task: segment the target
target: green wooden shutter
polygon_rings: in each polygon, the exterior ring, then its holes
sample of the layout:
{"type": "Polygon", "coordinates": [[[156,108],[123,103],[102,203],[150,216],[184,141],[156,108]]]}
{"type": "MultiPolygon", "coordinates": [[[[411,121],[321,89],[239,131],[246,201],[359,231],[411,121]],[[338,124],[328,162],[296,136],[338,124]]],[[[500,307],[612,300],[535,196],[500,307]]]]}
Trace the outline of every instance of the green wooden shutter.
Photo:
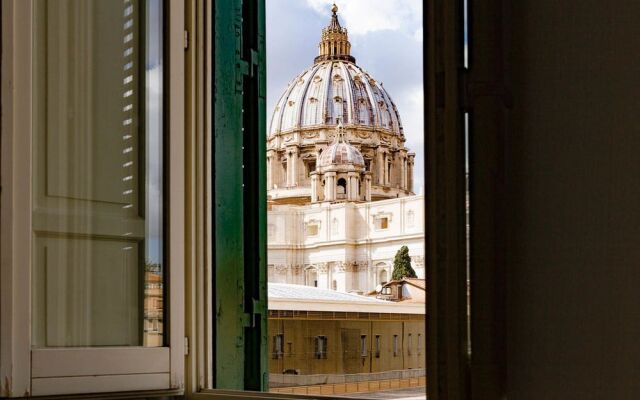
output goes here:
{"type": "Polygon", "coordinates": [[[265,100],[266,94],[264,0],[213,1],[213,161],[213,230],[214,272],[212,277],[214,292],[214,386],[222,389],[268,390],[268,367],[266,291],[266,131],[265,100]]]}

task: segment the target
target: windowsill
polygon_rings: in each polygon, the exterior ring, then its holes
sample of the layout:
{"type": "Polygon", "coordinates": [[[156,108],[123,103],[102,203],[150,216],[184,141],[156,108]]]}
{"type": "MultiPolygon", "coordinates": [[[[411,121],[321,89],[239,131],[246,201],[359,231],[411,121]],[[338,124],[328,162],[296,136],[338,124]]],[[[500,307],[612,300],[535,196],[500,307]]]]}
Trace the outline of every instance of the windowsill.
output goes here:
{"type": "MultiPolygon", "coordinates": [[[[189,399],[200,400],[213,399],[215,398],[226,399],[230,398],[243,399],[304,399],[325,398],[330,399],[335,397],[328,395],[316,395],[294,394],[277,393],[267,392],[257,392],[234,390],[224,390],[206,389],[187,397],[189,399]]],[[[347,400],[352,399],[356,400],[356,397],[352,397],[340,396],[340,399],[347,400]]],[[[361,397],[357,397],[357,399],[361,399],[361,397]]]]}

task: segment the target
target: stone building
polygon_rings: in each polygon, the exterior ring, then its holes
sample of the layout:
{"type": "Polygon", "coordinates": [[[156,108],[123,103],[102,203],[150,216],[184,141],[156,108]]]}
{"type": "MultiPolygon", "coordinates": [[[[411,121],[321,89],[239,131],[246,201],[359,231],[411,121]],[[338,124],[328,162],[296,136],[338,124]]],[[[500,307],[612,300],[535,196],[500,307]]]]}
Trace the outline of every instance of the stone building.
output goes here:
{"type": "Polygon", "coordinates": [[[267,140],[268,242],[269,281],[274,282],[300,284],[347,292],[366,293],[391,279],[393,256],[403,244],[409,247],[413,266],[420,278],[424,278],[424,197],[414,194],[413,179],[414,154],[405,145],[406,140],[398,109],[381,83],[354,62],[346,28],[341,27],[334,5],[329,25],[322,30],[319,52],[312,65],[292,80],[276,104],[271,120],[267,140]]]}
{"type": "Polygon", "coordinates": [[[270,284],[268,290],[270,360],[269,365],[270,388],[310,385],[323,385],[323,389],[331,389],[332,384],[366,381],[374,382],[396,378],[411,378],[424,380],[426,355],[424,302],[393,302],[347,293],[341,293],[324,289],[285,284],[270,284]]]}

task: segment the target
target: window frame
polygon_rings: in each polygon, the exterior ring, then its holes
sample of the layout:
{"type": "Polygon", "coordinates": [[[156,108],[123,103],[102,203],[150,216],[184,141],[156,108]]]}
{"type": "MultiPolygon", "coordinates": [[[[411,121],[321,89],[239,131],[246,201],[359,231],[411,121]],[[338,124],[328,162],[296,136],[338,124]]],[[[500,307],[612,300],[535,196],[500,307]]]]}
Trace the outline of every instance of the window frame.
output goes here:
{"type": "MultiPolygon", "coordinates": [[[[459,135],[444,133],[460,131],[460,76],[455,54],[462,49],[459,39],[461,12],[459,3],[435,0],[424,7],[426,77],[425,86],[427,135],[426,139],[428,180],[426,221],[430,301],[427,305],[428,374],[433,377],[428,388],[429,398],[434,399],[450,394],[449,398],[464,398],[466,385],[465,358],[459,350],[464,322],[461,289],[460,234],[464,228],[459,222],[457,206],[464,192],[459,184],[460,152],[459,135]]],[[[212,244],[195,234],[211,230],[211,221],[204,222],[204,228],[190,218],[198,213],[212,215],[212,208],[202,203],[201,195],[211,194],[214,177],[204,175],[203,191],[194,196],[187,192],[187,220],[186,235],[187,253],[184,258],[187,269],[187,303],[185,315],[191,350],[187,358],[187,391],[195,398],[208,398],[233,394],[238,397],[257,398],[289,398],[289,396],[227,391],[198,391],[208,367],[193,356],[196,352],[209,357],[220,356],[202,339],[214,330],[200,318],[205,312],[214,319],[214,307],[203,300],[207,291],[196,291],[194,282],[214,278],[203,269],[194,267],[211,262],[212,244]]],[[[14,109],[25,105],[7,98],[6,75],[20,74],[3,56],[2,69],[3,122],[2,137],[3,206],[0,211],[3,260],[20,261],[19,242],[14,240],[14,234],[24,234],[25,225],[19,224],[29,216],[8,211],[14,203],[13,196],[23,190],[19,185],[11,186],[20,172],[20,167],[30,167],[24,160],[14,159],[7,149],[20,144],[25,138],[11,136],[12,130],[24,125],[14,109]]],[[[16,335],[24,321],[17,316],[29,311],[29,305],[14,301],[17,292],[24,288],[24,272],[16,268],[7,269],[3,261],[0,279],[0,288],[3,293],[0,358],[0,376],[12,376],[14,387],[20,387],[28,376],[27,336],[16,335]],[[7,316],[7,309],[15,313],[7,316]]],[[[211,157],[206,135],[197,138],[191,131],[209,131],[214,123],[206,111],[197,118],[193,117],[195,106],[190,101],[212,104],[211,85],[204,85],[207,89],[188,91],[186,135],[188,184],[199,186],[193,174],[213,168],[208,163],[211,157]]],[[[189,65],[189,60],[196,60],[195,47],[206,46],[208,42],[193,40],[197,34],[195,19],[205,22],[198,29],[211,37],[212,21],[202,13],[211,11],[212,0],[200,2],[189,0],[185,4],[187,11],[186,26],[190,36],[183,32],[183,22],[172,24],[171,46],[182,50],[187,41],[187,73],[203,78],[212,76],[212,66],[189,65]]],[[[8,13],[18,20],[25,18],[22,6],[14,7],[19,1],[3,1],[3,55],[14,51],[18,54],[25,51],[12,43],[14,27],[8,13]]],[[[228,36],[235,39],[237,20],[233,12],[238,6],[237,1],[227,6],[228,36]]],[[[171,89],[181,90],[181,62],[172,60],[171,89]]],[[[185,126],[172,117],[170,127],[180,130],[185,126]]],[[[183,337],[172,335],[177,347],[184,346],[183,337]]],[[[266,305],[258,302],[256,311],[266,310],[266,305]]],[[[178,20],[184,17],[183,13],[170,13],[178,20]]],[[[181,285],[181,281],[170,277],[172,285],[181,285]]],[[[259,0],[258,4],[264,16],[264,2],[259,0]]],[[[247,319],[240,313],[233,313],[242,320],[247,319]]],[[[177,380],[179,388],[185,382],[177,380]]]]}
{"type": "MultiPolygon", "coordinates": [[[[468,360],[462,344],[466,342],[467,321],[466,308],[466,282],[464,196],[464,136],[463,127],[464,77],[461,69],[463,54],[463,1],[433,0],[423,6],[424,33],[425,101],[425,159],[426,181],[431,183],[426,187],[424,224],[426,236],[428,288],[429,300],[426,305],[426,324],[425,345],[427,373],[431,378],[427,390],[429,399],[464,399],[469,397],[468,370],[468,360]]],[[[205,399],[232,396],[243,398],[297,398],[305,396],[222,390],[201,390],[192,398],[205,399]]],[[[264,14],[264,0],[258,4],[264,14]]],[[[418,354],[423,349],[418,344],[418,354]]]]}

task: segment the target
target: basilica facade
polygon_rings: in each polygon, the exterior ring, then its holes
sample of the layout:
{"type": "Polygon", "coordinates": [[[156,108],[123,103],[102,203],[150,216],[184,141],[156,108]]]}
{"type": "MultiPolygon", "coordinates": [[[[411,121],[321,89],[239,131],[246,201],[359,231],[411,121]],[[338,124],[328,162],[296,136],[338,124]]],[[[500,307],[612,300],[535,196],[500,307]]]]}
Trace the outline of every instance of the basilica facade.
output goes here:
{"type": "Polygon", "coordinates": [[[358,65],[352,55],[347,30],[340,25],[335,4],[329,25],[322,30],[318,55],[311,66],[292,79],[276,104],[270,123],[267,140],[268,240],[269,281],[273,282],[294,283],[352,292],[367,292],[390,279],[394,253],[403,245],[409,246],[414,268],[420,277],[424,277],[424,197],[414,195],[413,178],[414,155],[405,145],[406,140],[399,112],[383,85],[358,65]]]}

